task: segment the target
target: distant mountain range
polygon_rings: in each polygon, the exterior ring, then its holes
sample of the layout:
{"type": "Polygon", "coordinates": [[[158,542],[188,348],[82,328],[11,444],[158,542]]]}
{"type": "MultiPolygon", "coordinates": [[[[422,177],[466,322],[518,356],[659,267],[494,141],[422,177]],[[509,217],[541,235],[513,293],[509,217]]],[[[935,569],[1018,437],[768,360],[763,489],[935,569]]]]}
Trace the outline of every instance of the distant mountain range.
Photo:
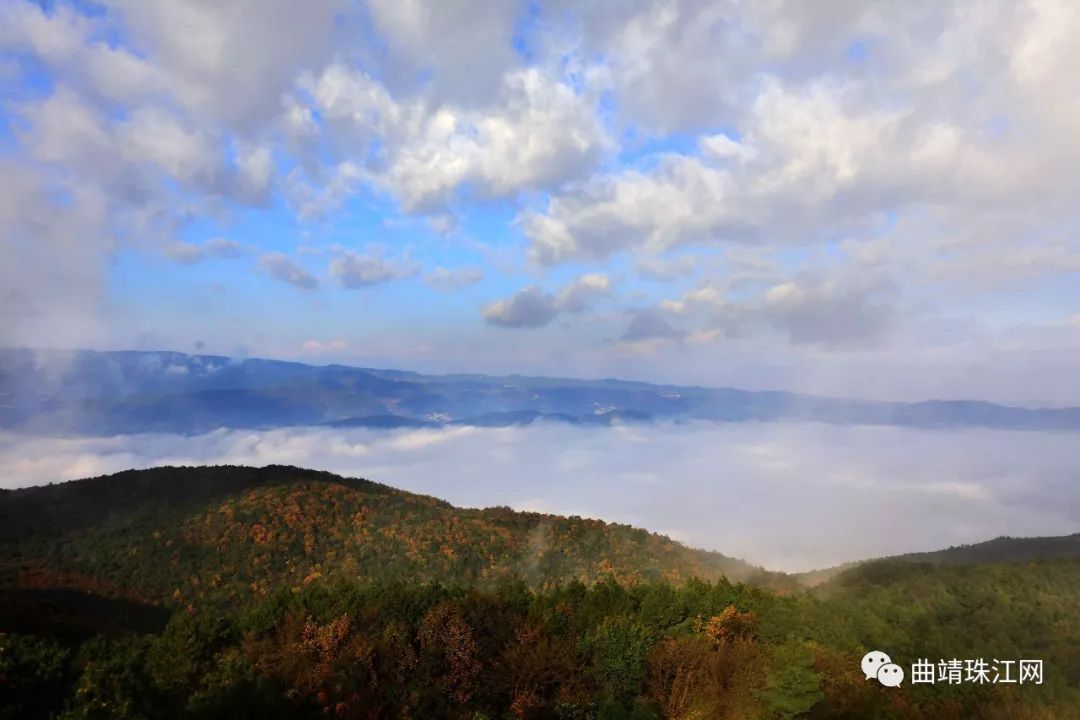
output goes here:
{"type": "Polygon", "coordinates": [[[800,420],[839,424],[882,425],[925,428],[976,427],[1023,430],[1080,430],[1080,408],[1022,408],[969,400],[936,400],[908,403],[838,399],[785,392],[674,386],[615,380],[581,380],[517,376],[425,375],[410,372],[166,352],[41,351],[0,349],[0,428],[29,432],[103,434],[147,432],[199,433],[221,428],[268,428],[292,426],[395,428],[438,427],[457,424],[490,427],[522,425],[543,421],[591,425],[660,421],[713,421],[730,422],[800,420]]]}

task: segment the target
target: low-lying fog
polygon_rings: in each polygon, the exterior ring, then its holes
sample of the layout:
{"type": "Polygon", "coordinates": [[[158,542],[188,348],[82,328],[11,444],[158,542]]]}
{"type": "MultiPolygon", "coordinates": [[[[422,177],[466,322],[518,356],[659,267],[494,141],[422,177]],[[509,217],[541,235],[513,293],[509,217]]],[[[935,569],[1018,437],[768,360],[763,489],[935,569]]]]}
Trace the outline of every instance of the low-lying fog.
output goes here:
{"type": "Polygon", "coordinates": [[[259,431],[222,430],[200,436],[134,435],[105,438],[42,438],[0,433],[0,487],[18,487],[166,464],[292,464],[372,479],[399,488],[434,495],[461,506],[507,505],[515,508],[596,517],[656,530],[695,546],[713,549],[779,570],[800,571],[856,559],[977,542],[1001,535],[1055,535],[1080,531],[1080,444],[1076,435],[978,430],[938,431],[786,423],[782,424],[698,424],[584,428],[554,423],[507,429],[462,428],[396,431],[306,429],[259,431]]]}

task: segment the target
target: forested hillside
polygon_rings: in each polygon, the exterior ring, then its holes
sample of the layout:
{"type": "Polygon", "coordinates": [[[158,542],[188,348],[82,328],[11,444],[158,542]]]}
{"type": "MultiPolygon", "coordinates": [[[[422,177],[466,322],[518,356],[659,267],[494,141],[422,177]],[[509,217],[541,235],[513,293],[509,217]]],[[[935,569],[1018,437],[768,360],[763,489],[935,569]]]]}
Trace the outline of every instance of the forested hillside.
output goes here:
{"type": "Polygon", "coordinates": [[[776,718],[1052,720],[1080,717],[1080,559],[1062,558],[953,566],[896,560],[870,562],[848,570],[813,591],[795,591],[790,580],[626,526],[502,510],[466,510],[369,482],[285,467],[255,469],[226,467],[144,471],[0,494],[0,547],[5,564],[0,599],[0,718],[386,718],[662,720],[776,718]],[[870,649],[886,651],[905,668],[920,658],[1036,658],[1046,662],[1043,684],[882,685],[864,678],[859,659],[870,649]],[[725,572],[766,581],[784,592],[728,580],[725,572]]]}
{"type": "Polygon", "coordinates": [[[160,468],[0,494],[0,576],[6,584],[47,587],[60,581],[106,594],[121,594],[151,602],[183,602],[209,599],[236,604],[254,600],[278,586],[299,587],[319,579],[443,581],[485,588],[507,579],[520,579],[535,588],[572,580],[588,583],[611,577],[621,582],[729,578],[791,588],[795,582],[717,553],[690,549],[658,534],[596,520],[512,511],[508,508],[460,509],[440,500],[400,491],[372,482],[289,467],[273,466],[261,469],[237,467],[160,468]]]}
{"type": "MultiPolygon", "coordinates": [[[[961,565],[990,563],[1021,562],[1059,558],[1080,558],[1080,533],[1066,536],[1025,538],[1001,537],[979,543],[955,546],[935,551],[905,554],[887,558],[891,561],[928,564],[961,565]]],[[[822,584],[846,571],[871,561],[863,561],[797,574],[793,576],[803,584],[812,587],[822,584]]],[[[879,558],[873,562],[887,559],[879,558]]]]}

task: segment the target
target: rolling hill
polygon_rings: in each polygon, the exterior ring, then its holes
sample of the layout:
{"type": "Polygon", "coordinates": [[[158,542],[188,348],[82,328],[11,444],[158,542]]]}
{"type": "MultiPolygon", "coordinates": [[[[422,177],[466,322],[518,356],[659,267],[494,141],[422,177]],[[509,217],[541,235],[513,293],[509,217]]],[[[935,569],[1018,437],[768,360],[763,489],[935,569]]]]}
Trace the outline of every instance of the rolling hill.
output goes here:
{"type": "Polygon", "coordinates": [[[1066,720],[1080,711],[1080,560],[1074,554],[1075,538],[1002,539],[971,547],[860,563],[807,592],[791,578],[623,525],[495,508],[468,510],[365,480],[283,466],[261,467],[162,467],[0,493],[0,718],[128,718],[456,718],[683,720],[690,718],[902,718],[918,720],[1066,720]],[[1018,686],[882,686],[866,681],[858,665],[864,652],[884,648],[902,666],[921,658],[1039,658],[1045,662],[1045,683],[1018,686]]]}
{"type": "Polygon", "coordinates": [[[1002,536],[985,542],[955,546],[936,551],[909,553],[895,556],[858,561],[798,574],[792,576],[807,587],[815,587],[867,564],[900,562],[935,565],[968,565],[992,563],[1019,563],[1043,560],[1080,558],[1080,533],[1065,536],[1022,538],[1002,536]]]}
{"type": "Polygon", "coordinates": [[[515,577],[537,588],[576,579],[589,584],[609,577],[623,582],[728,577],[776,587],[795,587],[786,577],[713,552],[690,549],[663,536],[597,520],[513,511],[507,508],[460,509],[436,499],[400,491],[373,482],[284,466],[256,468],[255,467],[156,468],[54,485],[0,492],[0,583],[17,586],[70,586],[161,603],[211,598],[239,603],[258,598],[278,586],[300,587],[317,579],[441,581],[484,587],[515,577]]]}

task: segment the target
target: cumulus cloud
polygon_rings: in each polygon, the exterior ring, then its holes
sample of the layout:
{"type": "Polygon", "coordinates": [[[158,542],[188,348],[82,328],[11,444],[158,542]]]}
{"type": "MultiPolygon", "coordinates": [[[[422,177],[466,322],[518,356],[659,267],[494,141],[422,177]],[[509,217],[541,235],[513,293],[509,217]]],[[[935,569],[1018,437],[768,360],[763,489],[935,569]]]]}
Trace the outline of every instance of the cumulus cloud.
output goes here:
{"type": "Polygon", "coordinates": [[[559,313],[556,296],[545,292],[538,286],[530,286],[518,291],[512,297],[495,301],[484,306],[482,313],[486,321],[493,325],[511,328],[534,328],[546,326],[556,318],[559,313]]]}
{"type": "Polygon", "coordinates": [[[482,313],[489,324],[511,328],[535,328],[547,325],[562,313],[579,314],[590,308],[597,299],[609,295],[611,286],[610,278],[599,274],[589,274],[581,277],[566,286],[556,294],[545,292],[538,286],[529,286],[519,291],[509,298],[495,301],[484,306],[482,313]]]}
{"type": "Polygon", "coordinates": [[[368,181],[393,193],[408,211],[429,212],[443,208],[461,186],[482,197],[503,198],[522,191],[556,186],[587,171],[598,162],[609,141],[595,110],[595,99],[537,68],[511,70],[503,77],[498,101],[480,110],[448,104],[430,106],[426,100],[396,100],[384,85],[363,71],[335,63],[310,81],[307,92],[313,97],[329,131],[338,135],[352,154],[365,154],[375,140],[383,147],[383,156],[377,166],[363,173],[368,181]]]}
{"type": "Polygon", "coordinates": [[[511,2],[494,4],[478,0],[450,0],[436,4],[404,3],[393,0],[371,0],[368,4],[376,29],[386,40],[386,57],[382,67],[391,86],[406,90],[426,73],[438,75],[438,80],[429,90],[436,99],[470,103],[487,100],[497,91],[503,74],[517,63],[512,41],[520,7],[511,2]],[[462,32],[461,27],[467,27],[469,32],[462,32]]]}
{"type": "Polygon", "coordinates": [[[318,279],[282,252],[271,252],[263,255],[259,260],[259,268],[275,279],[287,283],[304,290],[311,290],[317,288],[319,284],[318,279]]]}
{"type": "Polygon", "coordinates": [[[471,507],[505,505],[523,509],[598,517],[675,535],[687,542],[792,572],[853,560],[985,540],[1003,534],[1026,536],[1072,533],[1080,520],[1080,493],[1073,479],[1080,452],[1071,435],[977,430],[938,432],[883,428],[788,424],[632,426],[587,429],[555,424],[503,429],[459,428],[393,432],[361,430],[289,429],[260,432],[223,430],[200,436],[146,435],[88,439],[30,438],[0,433],[0,475],[7,486],[37,484],[163,464],[288,463],[363,477],[471,507]]]}
{"type": "Polygon", "coordinates": [[[660,339],[675,339],[684,337],[685,333],[673,326],[668,317],[662,312],[654,308],[644,308],[630,311],[631,322],[622,335],[621,340],[625,342],[636,342],[660,339]]]}
{"type": "Polygon", "coordinates": [[[188,110],[240,128],[263,122],[277,110],[281,95],[290,87],[300,69],[332,57],[337,41],[334,19],[346,6],[339,0],[315,0],[305,4],[302,13],[289,0],[243,0],[239,4],[221,5],[181,0],[110,0],[107,4],[121,14],[135,46],[151,51],[162,80],[188,110]]]}
{"type": "Polygon", "coordinates": [[[737,3],[678,0],[672,2],[596,3],[585,5],[559,0],[553,4],[567,12],[571,25],[575,25],[585,52],[600,54],[609,59],[608,72],[612,89],[620,99],[618,111],[623,120],[644,126],[652,133],[691,132],[715,125],[716,119],[728,116],[737,100],[740,84],[753,69],[752,41],[746,34],[746,19],[737,3]]]}
{"type": "Polygon", "coordinates": [[[823,281],[810,278],[801,278],[775,285],[766,292],[760,310],[769,321],[786,332],[793,344],[843,345],[873,342],[887,332],[894,319],[895,312],[890,302],[895,290],[892,284],[879,278],[862,277],[843,280],[832,279],[823,281]]]}
{"type": "Polygon", "coordinates": [[[640,329],[651,327],[663,328],[664,317],[684,317],[697,322],[699,331],[717,330],[717,335],[737,336],[765,332],[781,333],[792,345],[815,345],[821,347],[871,346],[885,339],[896,325],[899,313],[896,306],[898,289],[888,277],[880,274],[846,272],[823,277],[807,273],[763,287],[758,294],[733,299],[722,284],[709,282],[685,293],[678,299],[665,300],[645,314],[640,329]]]}
{"type": "Polygon", "coordinates": [[[419,266],[407,257],[393,259],[385,258],[380,250],[373,250],[365,254],[342,250],[330,264],[330,272],[340,283],[343,287],[354,289],[369,287],[394,280],[414,276],[419,270],[419,266]]]}
{"type": "Polygon", "coordinates": [[[603,274],[585,274],[568,285],[561,291],[556,299],[556,306],[561,311],[574,314],[585,311],[598,299],[609,295],[611,290],[611,280],[603,274]]]}
{"type": "MultiPolygon", "coordinates": [[[[1062,203],[1074,185],[1061,174],[1063,157],[1074,157],[1076,142],[1060,134],[1059,118],[1080,111],[1080,105],[1061,83],[1069,51],[1060,45],[1060,29],[1080,22],[1062,3],[988,3],[975,15],[962,3],[888,5],[869,2],[856,11],[851,4],[837,3],[837,27],[825,28],[790,2],[747,8],[717,2],[705,10],[692,3],[641,4],[610,29],[591,40],[610,50],[627,44],[676,57],[665,33],[696,18],[702,31],[710,26],[723,39],[691,52],[718,60],[690,65],[721,68],[740,91],[737,104],[706,112],[738,129],[736,134],[702,134],[694,150],[658,153],[648,169],[618,168],[555,195],[544,209],[531,209],[521,216],[534,259],[547,263],[605,257],[624,251],[655,251],[679,245],[821,241],[840,232],[866,236],[883,213],[919,212],[933,219],[933,235],[967,237],[949,245],[950,255],[975,268],[991,260],[985,244],[1003,235],[1016,254],[1039,252],[1032,238],[1063,223],[1062,203]],[[747,26],[756,28],[766,42],[759,62],[791,60],[763,75],[753,66],[725,62],[744,49],[737,37],[747,26]],[[861,36],[878,62],[867,76],[854,64],[836,63],[813,53],[838,52],[861,36]],[[984,232],[965,232],[989,212],[984,232]],[[1033,110],[1041,105],[1054,108],[1048,114],[1033,110]]],[[[677,91],[678,84],[651,70],[665,63],[638,53],[640,76],[613,60],[616,85],[630,77],[658,83],[634,98],[677,91]]],[[[924,233],[897,238],[897,254],[918,254],[924,265],[933,266],[940,258],[926,242],[924,233]]],[[[659,114],[679,110],[678,102],[648,102],[659,114]]],[[[694,123],[684,112],[678,121],[694,123]]],[[[662,128],[673,121],[656,118],[662,128]]]]}

